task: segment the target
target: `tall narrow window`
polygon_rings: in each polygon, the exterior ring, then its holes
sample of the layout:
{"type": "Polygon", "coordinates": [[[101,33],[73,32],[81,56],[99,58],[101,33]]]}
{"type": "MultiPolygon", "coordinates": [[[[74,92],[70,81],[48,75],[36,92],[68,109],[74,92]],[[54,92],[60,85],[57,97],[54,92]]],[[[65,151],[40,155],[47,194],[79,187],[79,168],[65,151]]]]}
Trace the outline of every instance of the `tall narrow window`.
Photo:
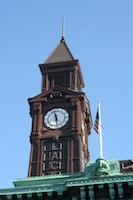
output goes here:
{"type": "Polygon", "coordinates": [[[64,141],[60,142],[44,142],[44,161],[43,168],[45,176],[47,174],[54,174],[65,173],[66,171],[67,163],[66,165],[67,161],[66,163],[67,155],[67,143],[64,141]]]}

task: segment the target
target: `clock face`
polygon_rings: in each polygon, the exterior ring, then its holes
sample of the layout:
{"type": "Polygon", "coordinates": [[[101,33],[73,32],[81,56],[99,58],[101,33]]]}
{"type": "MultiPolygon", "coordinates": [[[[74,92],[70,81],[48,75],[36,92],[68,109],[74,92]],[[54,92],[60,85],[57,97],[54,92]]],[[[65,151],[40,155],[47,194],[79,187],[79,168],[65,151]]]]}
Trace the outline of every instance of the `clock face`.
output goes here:
{"type": "Polygon", "coordinates": [[[65,109],[61,108],[56,108],[52,109],[46,113],[46,115],[44,117],[44,122],[48,128],[55,129],[61,128],[62,127],[67,123],[69,119],[69,115],[67,111],[65,109]]]}

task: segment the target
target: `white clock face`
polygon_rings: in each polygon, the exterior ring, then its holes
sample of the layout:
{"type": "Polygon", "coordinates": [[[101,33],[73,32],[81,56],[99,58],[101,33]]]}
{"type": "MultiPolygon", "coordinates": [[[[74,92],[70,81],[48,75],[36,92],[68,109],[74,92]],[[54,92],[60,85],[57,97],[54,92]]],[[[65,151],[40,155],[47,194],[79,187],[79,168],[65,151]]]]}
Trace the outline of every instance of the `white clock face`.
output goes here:
{"type": "Polygon", "coordinates": [[[64,109],[60,108],[53,108],[55,109],[50,109],[52,110],[48,111],[44,117],[44,122],[46,125],[48,127],[52,129],[57,129],[62,127],[68,122],[69,118],[69,116],[68,112],[64,109]]]}

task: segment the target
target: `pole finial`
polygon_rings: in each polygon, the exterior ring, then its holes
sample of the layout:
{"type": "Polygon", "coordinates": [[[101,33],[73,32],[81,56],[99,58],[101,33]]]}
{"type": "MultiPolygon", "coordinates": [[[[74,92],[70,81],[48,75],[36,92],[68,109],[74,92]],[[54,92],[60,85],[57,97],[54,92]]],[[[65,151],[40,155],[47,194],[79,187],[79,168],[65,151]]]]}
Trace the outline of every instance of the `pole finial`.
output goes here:
{"type": "Polygon", "coordinates": [[[62,16],[62,42],[64,39],[64,16],[62,16]]]}

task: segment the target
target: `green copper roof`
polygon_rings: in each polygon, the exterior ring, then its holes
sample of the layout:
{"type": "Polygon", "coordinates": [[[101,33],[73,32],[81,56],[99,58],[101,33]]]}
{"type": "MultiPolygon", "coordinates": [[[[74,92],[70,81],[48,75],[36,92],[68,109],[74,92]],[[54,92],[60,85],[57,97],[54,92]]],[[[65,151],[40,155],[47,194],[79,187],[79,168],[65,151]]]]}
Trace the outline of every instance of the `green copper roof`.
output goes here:
{"type": "Polygon", "coordinates": [[[47,176],[32,177],[28,178],[18,179],[13,182],[15,187],[14,188],[4,189],[0,189],[0,197],[2,200],[4,195],[8,199],[12,199],[14,195],[18,199],[22,199],[24,194],[25,195],[29,198],[31,198],[35,193],[38,197],[42,197],[45,193],[48,197],[52,197],[53,192],[57,192],[58,195],[62,195],[64,191],[68,191],[71,188],[77,187],[81,189],[82,190],[86,185],[88,188],[92,188],[96,186],[96,185],[101,188],[103,188],[105,183],[109,185],[109,187],[112,187],[112,184],[116,184],[119,188],[123,182],[131,186],[133,185],[133,174],[124,174],[120,173],[120,171],[118,161],[114,160],[110,161],[108,161],[102,158],[98,158],[95,162],[90,162],[86,164],[85,168],[85,172],[80,173],[66,174],[51,175],[47,176]]]}

